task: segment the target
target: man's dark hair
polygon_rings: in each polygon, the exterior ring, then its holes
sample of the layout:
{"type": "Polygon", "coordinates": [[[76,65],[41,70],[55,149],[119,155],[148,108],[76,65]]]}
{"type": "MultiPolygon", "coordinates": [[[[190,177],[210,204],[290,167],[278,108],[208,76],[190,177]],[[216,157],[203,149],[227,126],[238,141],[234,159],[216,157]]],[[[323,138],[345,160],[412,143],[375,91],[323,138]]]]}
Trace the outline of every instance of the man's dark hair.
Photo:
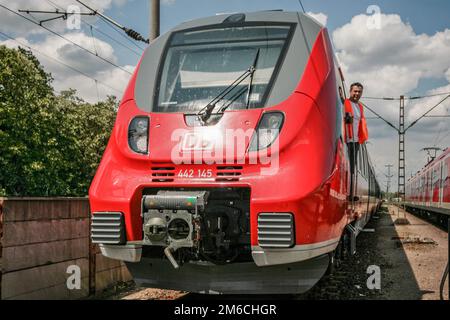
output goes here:
{"type": "Polygon", "coordinates": [[[361,88],[362,89],[364,88],[362,84],[358,82],[354,82],[356,83],[352,83],[350,87],[350,89],[351,91],[353,87],[356,86],[361,88]]]}

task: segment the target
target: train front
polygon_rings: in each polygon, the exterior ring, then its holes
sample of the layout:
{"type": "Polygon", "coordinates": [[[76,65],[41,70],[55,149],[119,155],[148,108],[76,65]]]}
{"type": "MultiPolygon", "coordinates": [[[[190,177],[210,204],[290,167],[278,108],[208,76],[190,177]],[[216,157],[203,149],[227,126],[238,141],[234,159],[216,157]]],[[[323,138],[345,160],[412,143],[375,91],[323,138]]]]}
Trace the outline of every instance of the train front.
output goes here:
{"type": "Polygon", "coordinates": [[[343,185],[337,180],[340,169],[336,163],[340,128],[337,104],[337,90],[332,49],[325,29],[315,21],[303,14],[282,12],[260,12],[247,14],[218,15],[185,23],[158,38],[146,50],[129,84],[120,106],[113,132],[89,192],[92,215],[92,240],[99,245],[104,256],[125,261],[136,282],[145,286],[211,293],[264,293],[303,292],[313,286],[323,275],[328,265],[327,253],[336,247],[346,218],[336,211],[344,206],[343,185]]]}

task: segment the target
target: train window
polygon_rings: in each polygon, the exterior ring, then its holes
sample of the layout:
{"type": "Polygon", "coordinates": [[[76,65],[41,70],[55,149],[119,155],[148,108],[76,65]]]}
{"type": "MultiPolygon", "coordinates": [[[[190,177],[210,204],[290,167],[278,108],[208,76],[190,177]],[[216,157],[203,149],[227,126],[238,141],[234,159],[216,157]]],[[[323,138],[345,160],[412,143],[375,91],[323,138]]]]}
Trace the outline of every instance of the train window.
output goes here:
{"type": "Polygon", "coordinates": [[[369,177],[369,172],[368,168],[369,170],[368,163],[368,158],[367,149],[365,145],[364,147],[364,155],[363,153],[364,161],[364,173],[366,177],[369,177]]]}
{"type": "Polygon", "coordinates": [[[435,186],[437,182],[438,182],[440,177],[439,176],[439,169],[437,165],[433,170],[432,173],[433,174],[432,179],[432,185],[435,186]]]}
{"type": "Polygon", "coordinates": [[[363,177],[368,177],[367,158],[367,152],[366,147],[363,143],[360,148],[361,160],[362,160],[361,165],[362,171],[361,169],[363,177]]]}
{"type": "Polygon", "coordinates": [[[248,26],[235,26],[197,29],[177,32],[171,37],[160,72],[160,86],[157,90],[157,102],[153,111],[160,112],[194,112],[199,111],[231,85],[242,75],[246,75],[245,80],[236,85],[216,103],[216,111],[226,106],[230,109],[239,109],[263,107],[270,87],[291,33],[292,25],[250,25],[248,26]],[[248,71],[254,65],[256,70],[251,77],[248,71]],[[250,80],[252,84],[250,89],[250,80]]]}

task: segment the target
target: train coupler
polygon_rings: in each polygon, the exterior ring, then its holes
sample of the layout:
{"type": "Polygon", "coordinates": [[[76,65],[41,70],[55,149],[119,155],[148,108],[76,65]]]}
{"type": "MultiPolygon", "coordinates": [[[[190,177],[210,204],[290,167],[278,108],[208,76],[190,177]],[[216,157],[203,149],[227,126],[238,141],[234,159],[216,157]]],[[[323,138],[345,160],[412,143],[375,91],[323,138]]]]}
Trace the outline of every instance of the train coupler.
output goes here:
{"type": "Polygon", "coordinates": [[[179,266],[172,253],[181,248],[197,248],[200,240],[200,214],[204,211],[207,204],[208,195],[208,191],[160,191],[155,195],[147,195],[142,198],[142,207],[144,239],[143,245],[160,246],[165,247],[164,252],[166,256],[176,270],[179,266]]]}

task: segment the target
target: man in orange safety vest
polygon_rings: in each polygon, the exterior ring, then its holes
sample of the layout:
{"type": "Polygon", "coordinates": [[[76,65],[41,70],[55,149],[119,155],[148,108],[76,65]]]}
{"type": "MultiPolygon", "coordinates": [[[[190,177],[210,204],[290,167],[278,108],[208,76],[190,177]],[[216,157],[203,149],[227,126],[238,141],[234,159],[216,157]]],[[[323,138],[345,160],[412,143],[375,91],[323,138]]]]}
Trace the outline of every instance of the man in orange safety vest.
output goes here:
{"type": "Polygon", "coordinates": [[[357,165],[358,153],[360,148],[360,144],[363,144],[368,138],[368,133],[366,121],[362,104],[359,101],[363,92],[363,85],[357,82],[350,85],[350,97],[344,101],[345,111],[345,135],[349,153],[351,174],[350,195],[353,196],[353,186],[355,169],[357,165]]]}

